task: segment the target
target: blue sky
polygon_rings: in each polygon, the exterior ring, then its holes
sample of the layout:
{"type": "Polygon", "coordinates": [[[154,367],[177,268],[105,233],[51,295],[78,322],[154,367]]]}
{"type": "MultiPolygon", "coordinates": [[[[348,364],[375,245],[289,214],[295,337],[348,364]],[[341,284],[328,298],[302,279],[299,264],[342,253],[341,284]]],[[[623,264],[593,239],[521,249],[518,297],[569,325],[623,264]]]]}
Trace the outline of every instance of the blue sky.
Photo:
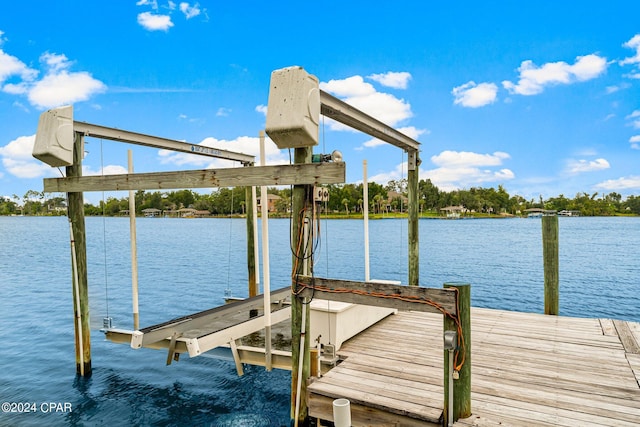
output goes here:
{"type": "MultiPolygon", "coordinates": [[[[361,2],[177,2],[143,0],[96,2],[70,0],[57,2],[5,3],[0,19],[0,195],[22,197],[28,189],[42,191],[42,178],[60,176],[60,172],[32,158],[31,153],[40,112],[71,103],[77,120],[258,155],[258,133],[264,128],[271,70],[298,65],[320,78],[321,88],[421,141],[420,179],[428,178],[441,189],[504,186],[509,193],[537,199],[586,193],[640,195],[640,5],[635,1],[528,2],[468,1],[449,2],[401,1],[389,3],[361,2]]],[[[362,159],[368,160],[369,179],[381,183],[406,177],[406,157],[399,149],[322,119],[317,153],[341,150],[347,163],[347,182],[362,181],[362,159]]],[[[233,163],[88,138],[85,174],[126,172],[127,150],[132,148],[136,172],[239,166],[233,163]]],[[[288,162],[289,154],[268,141],[266,164],[288,162]]],[[[94,193],[86,198],[93,203],[103,196],[94,193]]]]}

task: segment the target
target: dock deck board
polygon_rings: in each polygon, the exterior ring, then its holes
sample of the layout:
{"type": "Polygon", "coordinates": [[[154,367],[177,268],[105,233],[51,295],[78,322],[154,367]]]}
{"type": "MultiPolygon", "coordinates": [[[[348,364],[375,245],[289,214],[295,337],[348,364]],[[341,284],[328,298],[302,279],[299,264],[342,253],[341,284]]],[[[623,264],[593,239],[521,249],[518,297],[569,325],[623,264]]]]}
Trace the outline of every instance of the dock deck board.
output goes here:
{"type": "MultiPolygon", "coordinates": [[[[587,319],[473,308],[471,314],[472,416],[458,421],[455,426],[574,426],[579,425],[602,426],[638,426],[640,422],[640,324],[604,319],[587,319]]],[[[350,399],[357,409],[352,414],[353,425],[377,425],[372,420],[403,426],[437,424],[442,413],[443,395],[443,376],[442,317],[433,313],[401,312],[385,319],[343,344],[340,354],[347,359],[309,386],[309,410],[311,416],[331,420],[329,399],[344,397],[350,399]]]]}

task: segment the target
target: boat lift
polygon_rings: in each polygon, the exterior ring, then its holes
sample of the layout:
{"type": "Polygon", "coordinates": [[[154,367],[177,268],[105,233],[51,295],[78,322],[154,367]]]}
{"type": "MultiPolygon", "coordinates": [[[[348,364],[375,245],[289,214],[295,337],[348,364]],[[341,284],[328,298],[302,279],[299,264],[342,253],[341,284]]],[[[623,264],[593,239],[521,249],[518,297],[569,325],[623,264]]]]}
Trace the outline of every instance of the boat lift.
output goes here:
{"type": "MultiPolygon", "coordinates": [[[[65,106],[43,112],[40,117],[33,152],[34,157],[53,167],[66,166],[66,177],[44,179],[44,192],[65,192],[69,194],[68,212],[72,231],[73,263],[73,288],[76,325],[76,358],[77,372],[81,375],[91,375],[91,363],[88,289],[86,265],[86,242],[82,196],[83,191],[155,190],[216,187],[338,184],[345,182],[345,164],[341,162],[325,162],[304,164],[265,166],[255,166],[255,157],[245,154],[73,120],[73,106],[65,106]],[[241,162],[242,167],[213,169],[89,176],[81,176],[85,136],[241,162]]],[[[134,348],[169,348],[168,362],[181,353],[187,352],[193,358],[219,346],[228,344],[236,356],[235,340],[289,318],[290,307],[279,306],[268,316],[262,316],[246,321],[237,319],[234,325],[211,322],[226,317],[231,312],[244,309],[254,310],[265,305],[263,297],[259,295],[253,299],[217,308],[138,330],[127,331],[109,328],[105,329],[106,337],[116,342],[127,342],[134,348]]],[[[284,294],[290,295],[290,287],[275,292],[272,300],[282,301],[284,294]]],[[[281,359],[275,352],[262,350],[265,365],[270,367],[271,352],[281,359]]],[[[276,360],[276,366],[285,368],[286,363],[276,360]]]]}
{"type": "MultiPolygon", "coordinates": [[[[68,192],[68,214],[72,231],[72,245],[77,251],[72,258],[76,327],[76,364],[80,375],[91,375],[85,233],[82,195],[84,191],[143,190],[246,186],[293,185],[293,212],[304,212],[313,200],[312,185],[345,183],[345,163],[325,161],[332,156],[319,155],[321,162],[312,163],[312,147],[318,144],[320,114],[403,149],[408,154],[408,242],[409,250],[408,287],[358,281],[352,289],[344,289],[346,283],[335,281],[341,289],[320,286],[323,279],[311,277],[309,260],[297,252],[294,256],[304,261],[294,267],[291,286],[263,295],[168,321],[158,325],[131,331],[109,329],[104,332],[113,342],[128,343],[134,349],[145,347],[168,350],[167,364],[184,352],[194,357],[228,344],[234,356],[239,375],[245,362],[240,354],[246,350],[238,345],[238,339],[291,317],[292,338],[290,355],[265,348],[262,358],[268,370],[272,356],[276,367],[288,365],[292,372],[292,414],[296,424],[307,415],[306,388],[309,371],[309,324],[307,320],[310,297],[320,290],[327,299],[341,300],[331,295],[345,293],[362,294],[362,285],[369,285],[375,290],[357,298],[359,304],[385,306],[375,301],[392,297],[398,300],[398,308],[410,309],[416,298],[453,318],[459,326],[457,291],[447,290],[437,295],[419,285],[417,192],[420,143],[319,89],[318,80],[298,66],[273,71],[270,87],[266,131],[280,149],[295,148],[293,165],[255,166],[252,156],[73,121],[73,107],[64,107],[44,112],[40,118],[33,156],[52,166],[66,166],[67,177],[44,179],[44,192],[68,192]],[[82,177],[83,142],[86,135],[160,148],[240,161],[244,167],[237,168],[127,174],[82,177]],[[270,308],[267,314],[254,319],[235,321],[232,314],[244,313],[262,306],[270,308]],[[405,301],[408,292],[417,294],[405,301]]],[[[309,247],[308,216],[292,220],[292,235],[296,236],[295,247],[309,247]]],[[[470,371],[460,383],[468,385],[470,371]]]]}
{"type": "MultiPolygon", "coordinates": [[[[86,191],[150,190],[243,186],[336,184],[345,182],[345,163],[325,161],[332,156],[320,156],[323,161],[316,163],[296,163],[291,165],[255,166],[254,156],[73,120],[73,105],[45,111],[41,114],[33,152],[34,157],[54,167],[67,166],[67,177],[44,179],[44,192],[67,192],[72,197],[86,191]],[[85,137],[93,137],[199,155],[239,161],[244,167],[234,168],[92,176],[81,176],[85,137]]],[[[398,131],[319,89],[318,80],[300,67],[290,67],[272,72],[266,130],[280,149],[316,146],[318,142],[320,114],[396,146],[408,152],[409,178],[417,185],[417,176],[419,143],[398,131]]],[[[259,318],[243,321],[238,325],[212,325],[211,320],[230,310],[235,310],[232,305],[188,316],[138,330],[128,331],[107,328],[106,336],[116,342],[127,342],[134,348],[169,348],[169,357],[186,352],[193,358],[221,344],[233,345],[241,332],[247,334],[261,329],[259,318]]],[[[76,352],[90,360],[86,258],[84,243],[84,218],[81,202],[69,202],[69,212],[78,257],[86,259],[78,263],[79,271],[74,276],[74,285],[81,297],[76,305],[76,318],[82,318],[82,331],[75,332],[85,337],[83,349],[76,352]]],[[[410,256],[409,284],[418,285],[418,256],[410,256]]],[[[271,324],[288,318],[289,308],[282,308],[272,312],[271,324]]],[[[417,247],[417,220],[409,228],[409,242],[417,247]]],[[[409,199],[417,198],[417,191],[409,185],[409,199]]],[[[284,289],[273,295],[275,300],[281,299],[284,289]]],[[[242,305],[261,304],[251,299],[242,305]]]]}

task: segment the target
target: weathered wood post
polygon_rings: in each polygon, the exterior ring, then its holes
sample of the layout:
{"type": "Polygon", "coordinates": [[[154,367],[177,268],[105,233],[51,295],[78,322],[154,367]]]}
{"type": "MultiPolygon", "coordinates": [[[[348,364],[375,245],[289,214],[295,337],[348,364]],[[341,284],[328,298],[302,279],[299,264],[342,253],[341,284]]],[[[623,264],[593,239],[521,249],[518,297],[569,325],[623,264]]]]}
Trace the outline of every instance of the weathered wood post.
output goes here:
{"type": "MultiPolygon", "coordinates": [[[[86,250],[86,238],[83,197],[83,192],[67,192],[68,202],[68,217],[71,225],[72,249],[72,281],[74,308],[76,370],[77,374],[87,377],[92,374],[89,311],[87,267],[86,250]]],[[[66,177],[82,177],[82,162],[84,147],[84,136],[78,132],[74,132],[73,164],[66,167],[66,177]]]]}
{"type": "Polygon", "coordinates": [[[408,247],[408,282],[409,286],[419,286],[419,249],[418,192],[418,171],[419,167],[418,150],[408,151],[408,247]]]}
{"type": "Polygon", "coordinates": [[[249,297],[253,297],[259,294],[256,272],[256,261],[255,248],[256,242],[254,226],[253,199],[253,190],[256,187],[245,187],[245,198],[246,220],[247,244],[248,285],[249,297]]]}
{"type": "MultiPolygon", "coordinates": [[[[309,325],[310,311],[309,304],[305,304],[303,300],[292,294],[291,315],[292,341],[291,415],[292,425],[305,426],[308,414],[307,399],[307,384],[310,373],[310,364],[309,341],[309,325]]],[[[310,216],[313,205],[313,190],[311,185],[294,185],[292,193],[292,222],[291,226],[292,248],[301,248],[299,252],[294,253],[292,259],[292,289],[296,288],[296,275],[311,275],[312,258],[305,263],[302,258],[309,255],[309,249],[303,245],[309,244],[304,235],[305,219],[310,216]],[[305,264],[308,271],[304,271],[305,264]]],[[[294,148],[294,164],[311,163],[312,147],[294,148]]]]}
{"type": "MultiPolygon", "coordinates": [[[[254,201],[255,187],[245,187],[246,228],[247,242],[247,257],[248,279],[248,291],[249,297],[253,297],[259,295],[259,288],[257,279],[256,262],[256,227],[254,227],[254,201]]],[[[249,316],[251,318],[258,316],[258,309],[251,309],[249,316]]]]}
{"type": "Polygon", "coordinates": [[[543,261],[544,265],[544,306],[545,314],[550,315],[559,315],[559,241],[558,237],[559,233],[558,217],[554,215],[552,216],[542,216],[543,261]]]}
{"type": "MultiPolygon", "coordinates": [[[[452,418],[454,422],[460,418],[468,418],[471,414],[471,340],[470,301],[470,285],[461,283],[445,283],[443,288],[456,288],[458,291],[457,295],[458,303],[458,313],[462,334],[462,338],[458,337],[458,358],[454,362],[454,370],[456,369],[455,363],[463,363],[458,373],[458,379],[455,379],[455,370],[454,373],[454,382],[453,391],[454,401],[452,418]]],[[[448,393],[449,385],[449,351],[444,350],[444,415],[445,413],[444,423],[445,427],[448,424],[449,416],[447,409],[449,406],[449,397],[448,393]]],[[[444,331],[450,330],[455,331],[459,334],[455,321],[447,316],[444,316],[444,331]]]]}

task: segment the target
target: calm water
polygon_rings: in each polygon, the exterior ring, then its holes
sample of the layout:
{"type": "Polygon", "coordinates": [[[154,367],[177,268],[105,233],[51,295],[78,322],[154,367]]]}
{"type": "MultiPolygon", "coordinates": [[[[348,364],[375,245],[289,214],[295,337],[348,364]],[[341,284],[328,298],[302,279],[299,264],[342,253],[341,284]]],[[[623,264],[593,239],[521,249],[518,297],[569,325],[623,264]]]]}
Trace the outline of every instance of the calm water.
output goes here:
{"type": "MultiPolygon", "coordinates": [[[[87,380],[75,377],[68,223],[66,218],[0,217],[0,342],[0,402],[35,402],[38,413],[16,414],[0,413],[0,426],[73,425],[83,426],[140,425],[282,426],[289,424],[289,373],[248,366],[244,377],[237,377],[233,363],[210,358],[182,358],[180,362],[165,367],[166,352],[148,350],[132,351],[128,346],[109,343],[98,330],[105,314],[114,318],[114,326],[131,329],[129,226],[127,218],[87,218],[88,256],[92,325],[93,376],[87,380]],[[72,413],[43,413],[43,402],[71,403],[72,413]]],[[[245,221],[237,219],[138,219],[138,240],[141,325],[148,325],[222,304],[225,293],[246,297],[245,221]]],[[[420,281],[423,286],[440,287],[445,281],[471,282],[473,306],[535,312],[543,311],[543,281],[540,219],[420,221],[420,281]]],[[[640,321],[640,218],[560,218],[560,314],[584,317],[604,317],[640,321]]],[[[361,280],[364,276],[362,221],[322,221],[314,271],[320,276],[361,280]]],[[[371,278],[407,281],[407,225],[405,220],[370,221],[371,278]]],[[[288,285],[290,262],[288,220],[270,220],[271,288],[288,285]]]]}

